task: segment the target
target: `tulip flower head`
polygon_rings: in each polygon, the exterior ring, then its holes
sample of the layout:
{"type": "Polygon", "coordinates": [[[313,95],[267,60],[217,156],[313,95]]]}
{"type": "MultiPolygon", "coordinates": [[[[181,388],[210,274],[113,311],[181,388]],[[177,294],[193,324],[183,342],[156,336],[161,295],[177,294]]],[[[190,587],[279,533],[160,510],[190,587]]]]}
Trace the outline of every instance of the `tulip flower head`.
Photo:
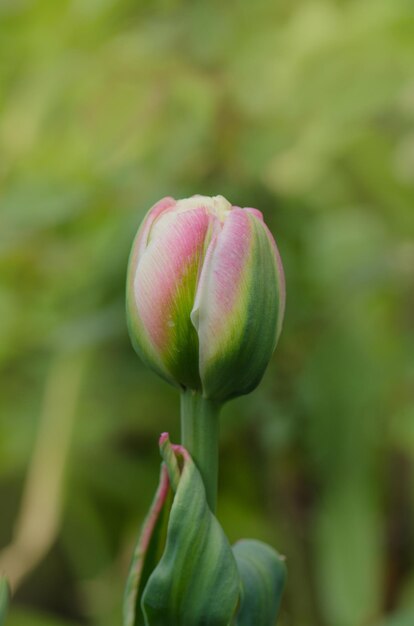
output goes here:
{"type": "Polygon", "coordinates": [[[274,240],[258,209],[233,207],[223,196],[210,197],[194,196],[178,201],[168,197],[155,204],[146,215],[134,241],[129,263],[127,281],[127,310],[129,331],[134,347],[145,363],[170,382],[184,389],[193,389],[209,399],[219,402],[250,392],[260,381],[280,335],[285,305],[285,284],[282,263],[274,240]]]}

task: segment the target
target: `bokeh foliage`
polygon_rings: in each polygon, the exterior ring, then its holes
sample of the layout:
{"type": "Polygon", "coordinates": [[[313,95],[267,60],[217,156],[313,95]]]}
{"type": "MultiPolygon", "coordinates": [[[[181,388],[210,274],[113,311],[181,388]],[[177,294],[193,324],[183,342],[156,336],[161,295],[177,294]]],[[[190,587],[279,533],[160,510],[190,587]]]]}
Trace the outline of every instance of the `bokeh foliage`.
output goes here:
{"type": "Polygon", "coordinates": [[[89,624],[111,626],[120,621],[122,590],[135,537],[158,481],[157,436],[166,429],[178,440],[178,399],[176,393],[142,366],[129,345],[124,316],[124,286],[126,262],[134,233],[146,210],[163,195],[222,194],[238,205],[260,207],[276,236],[286,268],[288,291],[286,322],[277,352],[261,387],[249,397],[231,402],[223,414],[219,516],[231,541],[250,535],[271,543],[287,556],[289,578],[281,619],[281,626],[411,626],[414,622],[414,298],[414,14],[411,0],[238,0],[205,2],[106,0],[0,0],[0,544],[12,546],[0,555],[0,569],[7,556],[20,579],[9,621],[10,626],[89,624]]]}

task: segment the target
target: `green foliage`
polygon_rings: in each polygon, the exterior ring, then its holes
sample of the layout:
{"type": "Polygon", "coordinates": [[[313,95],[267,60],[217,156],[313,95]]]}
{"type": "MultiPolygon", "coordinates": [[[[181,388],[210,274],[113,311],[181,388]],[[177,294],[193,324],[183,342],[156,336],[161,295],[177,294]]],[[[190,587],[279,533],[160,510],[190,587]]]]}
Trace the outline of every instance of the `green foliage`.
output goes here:
{"type": "Polygon", "coordinates": [[[31,611],[15,610],[7,622],[7,626],[75,626],[75,622],[70,622],[56,618],[56,619],[48,616],[43,613],[39,613],[35,611],[31,611]]]}
{"type": "Polygon", "coordinates": [[[9,602],[9,590],[7,581],[4,577],[0,577],[0,626],[3,626],[5,623],[9,602]]]}
{"type": "Polygon", "coordinates": [[[166,543],[168,523],[170,514],[173,494],[169,486],[167,471],[164,464],[161,469],[160,483],[152,504],[150,511],[141,530],[140,536],[135,549],[129,572],[124,599],[124,626],[145,626],[144,614],[141,608],[141,599],[149,578],[156,567],[162,556],[166,543]]]}
{"type": "Polygon", "coordinates": [[[142,597],[142,607],[147,625],[166,626],[173,623],[194,626],[198,624],[217,624],[217,626],[227,626],[237,606],[238,594],[238,578],[236,564],[229,544],[216,518],[209,510],[201,477],[192,460],[188,459],[185,463],[171,510],[164,554],[149,578],[142,597]]]}
{"type": "Polygon", "coordinates": [[[102,626],[120,623],[122,592],[135,537],[155,490],[159,464],[156,440],[165,429],[178,441],[178,396],[142,366],[129,345],[124,316],[124,286],[127,258],[135,231],[148,207],[164,195],[223,194],[236,204],[261,208],[279,243],[287,274],[287,317],[277,351],[262,384],[252,395],[229,404],[223,412],[218,516],[231,543],[249,534],[280,548],[287,557],[289,580],[280,619],[283,626],[343,626],[411,624],[414,607],[414,534],[412,472],[414,460],[413,399],[414,135],[413,90],[414,26],[411,0],[271,0],[193,3],[182,0],[87,0],[0,1],[0,442],[0,546],[7,546],[22,527],[22,517],[37,501],[39,525],[25,524],[24,546],[39,546],[39,526],[44,549],[16,591],[8,619],[11,626],[87,621],[102,626]],[[50,483],[61,446],[66,449],[66,461],[50,523],[50,483]],[[34,471],[33,453],[43,445],[41,472],[34,471]],[[68,363],[68,375],[56,373],[56,362],[68,363]],[[59,419],[64,420],[67,448],[63,444],[59,419]],[[55,416],[57,430],[49,433],[50,416],[55,416]],[[22,498],[34,487],[35,500],[22,498]]]}
{"type": "Polygon", "coordinates": [[[274,549],[257,540],[244,540],[237,543],[232,550],[217,519],[209,507],[200,472],[188,452],[180,446],[171,446],[168,436],[159,441],[164,462],[162,466],[159,487],[140,535],[131,564],[126,590],[124,608],[124,626],[168,626],[172,624],[226,626],[274,626],[284,587],[286,572],[283,560],[274,549]]]}
{"type": "Polygon", "coordinates": [[[242,588],[240,605],[235,622],[235,626],[274,626],[282,598],[282,593],[285,585],[286,571],[284,561],[277,552],[267,545],[257,540],[243,540],[236,543],[233,550],[242,583],[242,588]]]}

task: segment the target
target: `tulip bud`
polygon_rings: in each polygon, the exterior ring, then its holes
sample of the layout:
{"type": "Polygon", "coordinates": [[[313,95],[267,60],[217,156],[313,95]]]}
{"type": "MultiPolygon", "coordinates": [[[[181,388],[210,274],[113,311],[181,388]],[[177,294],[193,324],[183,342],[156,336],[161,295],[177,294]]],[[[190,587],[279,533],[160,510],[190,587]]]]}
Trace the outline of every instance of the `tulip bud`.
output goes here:
{"type": "Polygon", "coordinates": [[[127,310],[129,330],[134,347],[145,363],[166,379],[182,388],[197,390],[206,398],[219,402],[250,392],[260,381],[280,335],[285,305],[285,284],[282,264],[274,239],[265,224],[261,213],[255,209],[234,207],[222,196],[212,197],[194,196],[185,200],[163,199],[148,211],[134,242],[129,263],[127,282],[127,310]]]}

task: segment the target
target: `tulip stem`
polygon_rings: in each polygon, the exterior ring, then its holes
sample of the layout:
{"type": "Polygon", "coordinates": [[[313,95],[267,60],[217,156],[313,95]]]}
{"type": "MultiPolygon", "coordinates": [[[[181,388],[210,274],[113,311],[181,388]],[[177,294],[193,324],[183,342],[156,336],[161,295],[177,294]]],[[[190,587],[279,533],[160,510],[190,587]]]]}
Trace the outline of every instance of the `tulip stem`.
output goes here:
{"type": "Polygon", "coordinates": [[[212,512],[216,511],[218,472],[219,422],[219,414],[221,405],[206,399],[196,392],[187,389],[181,393],[181,443],[188,450],[201,474],[206,491],[207,501],[212,512]]]}

